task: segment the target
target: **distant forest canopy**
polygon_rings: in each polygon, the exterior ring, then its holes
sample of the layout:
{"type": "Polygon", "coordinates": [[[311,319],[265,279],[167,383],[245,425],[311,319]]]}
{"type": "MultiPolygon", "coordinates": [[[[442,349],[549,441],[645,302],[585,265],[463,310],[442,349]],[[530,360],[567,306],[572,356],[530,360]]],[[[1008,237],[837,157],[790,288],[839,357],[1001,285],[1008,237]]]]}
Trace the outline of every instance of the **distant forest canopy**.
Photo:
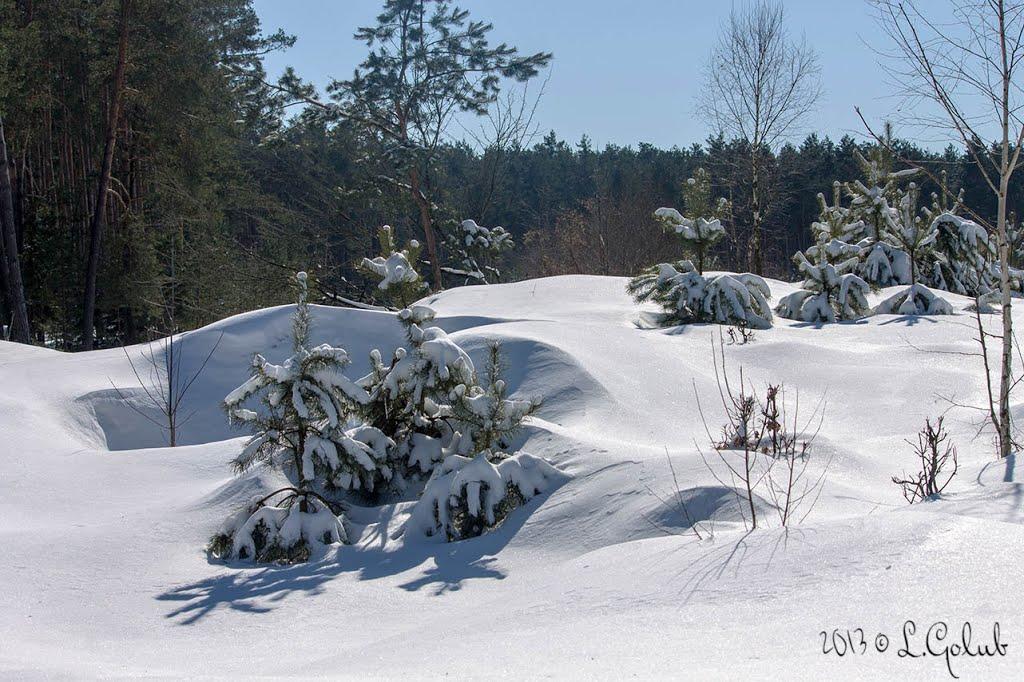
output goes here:
{"type": "MultiPolygon", "coordinates": [[[[437,229],[440,261],[453,257],[444,235],[465,218],[510,231],[516,246],[502,256],[500,281],[573,273],[627,276],[655,262],[679,258],[679,243],[652,218],[658,206],[681,206],[681,185],[701,166],[711,174],[713,193],[732,201],[727,237],[712,255],[714,268],[744,270],[751,215],[747,144],[721,137],[666,150],[643,144],[595,149],[586,137],[575,143],[535,132],[531,116],[538,87],[522,87],[547,58],[493,55],[504,91],[481,95],[491,116],[480,116],[484,132],[474,139],[454,124],[429,149],[411,139],[397,141],[338,112],[353,104],[351,94],[327,105],[292,73],[280,84],[269,83],[260,58],[295,41],[284,33],[263,34],[250,0],[0,0],[0,114],[11,190],[13,222],[33,342],[68,350],[88,346],[82,323],[92,260],[95,266],[95,346],[114,346],[203,325],[238,312],[292,301],[288,283],[296,270],[308,270],[324,303],[345,299],[374,303],[374,284],[354,267],[362,257],[379,254],[378,227],[393,225],[400,242],[421,238],[424,209],[437,229]],[[420,194],[411,193],[406,174],[413,172],[420,194]]],[[[802,142],[766,151],[765,274],[794,280],[791,255],[811,244],[810,223],[819,217],[818,193],[832,194],[832,183],[862,176],[853,151],[870,145],[811,134],[802,142]]],[[[983,219],[995,215],[995,200],[963,149],[938,154],[898,141],[899,156],[923,160],[983,219]]],[[[1016,174],[1010,196],[1019,213],[1021,177],[1016,174]]],[[[0,301],[4,324],[12,319],[10,295],[0,301]]],[[[938,189],[922,177],[923,198],[938,189]]],[[[442,285],[457,286],[465,281],[449,274],[442,285]]],[[[642,130],[643,108],[637,107],[637,130],[642,130]]],[[[420,268],[430,280],[430,264],[420,268]]]]}

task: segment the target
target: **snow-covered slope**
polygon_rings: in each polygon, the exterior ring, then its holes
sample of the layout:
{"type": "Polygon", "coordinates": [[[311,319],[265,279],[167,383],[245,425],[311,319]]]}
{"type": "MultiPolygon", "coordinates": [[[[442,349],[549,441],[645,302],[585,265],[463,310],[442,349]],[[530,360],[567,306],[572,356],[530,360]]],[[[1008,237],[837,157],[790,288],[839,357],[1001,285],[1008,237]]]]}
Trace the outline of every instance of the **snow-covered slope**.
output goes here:
{"type": "MultiPolygon", "coordinates": [[[[975,643],[990,643],[995,620],[1010,646],[1005,657],[951,659],[950,666],[965,679],[1008,677],[1024,668],[1021,561],[1024,556],[1024,491],[993,458],[988,434],[975,438],[977,413],[952,410],[946,420],[960,453],[961,470],[944,500],[908,507],[889,478],[914,464],[906,439],[948,406],[943,397],[979,405],[984,391],[977,358],[929,351],[974,351],[970,316],[907,318],[890,316],[821,327],[780,320],[747,345],[725,347],[729,364],[756,385],[782,381],[808,405],[827,395],[826,418],[815,445],[819,463],[832,459],[820,501],[800,526],[743,531],[735,501],[708,470],[697,448],[709,450],[695,395],[700,395],[712,428],[722,422],[711,354],[717,326],[641,331],[623,279],[575,276],[451,290],[429,300],[442,326],[477,359],[490,339],[501,339],[508,357],[510,390],[545,402],[523,437],[524,447],[573,475],[570,481],[515,513],[488,536],[455,544],[416,542],[397,537],[410,503],[355,510],[351,517],[358,540],[322,562],[290,567],[227,566],[208,561],[202,547],[224,518],[270,482],[264,472],[236,479],[227,465],[241,443],[218,408],[219,400],[243,379],[253,350],[276,362],[289,354],[289,306],[229,318],[178,340],[190,371],[216,343],[218,347],[183,409],[194,412],[175,449],[160,447],[160,431],[124,404],[116,390],[138,385],[121,349],[73,355],[0,343],[0,677],[186,676],[539,677],[643,676],[701,678],[939,677],[947,674],[943,657],[899,657],[905,620],[920,628],[911,650],[923,650],[925,628],[944,619],[959,638],[961,623],[972,623],[975,643]],[[714,519],[715,537],[699,541],[681,531],[685,519],[657,499],[673,492],[668,456],[696,517],[714,519]],[[865,636],[866,652],[823,655],[820,632],[836,628],[865,636]],[[876,651],[879,632],[892,641],[884,654],[876,651]]],[[[343,345],[356,360],[350,375],[362,374],[371,347],[389,352],[402,338],[392,315],[370,311],[316,308],[313,341],[343,345]]],[[[775,300],[794,287],[772,281],[775,300]]],[[[961,312],[967,299],[948,297],[961,312]]]]}

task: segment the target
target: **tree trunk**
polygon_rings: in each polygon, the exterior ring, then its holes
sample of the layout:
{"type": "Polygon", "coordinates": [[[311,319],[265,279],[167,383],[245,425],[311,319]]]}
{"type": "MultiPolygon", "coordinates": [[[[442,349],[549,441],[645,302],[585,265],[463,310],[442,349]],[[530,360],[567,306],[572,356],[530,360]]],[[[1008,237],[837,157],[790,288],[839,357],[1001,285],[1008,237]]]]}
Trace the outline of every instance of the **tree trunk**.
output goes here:
{"type": "Polygon", "coordinates": [[[443,289],[443,282],[435,231],[433,226],[430,208],[430,203],[422,191],[419,170],[414,166],[410,171],[410,184],[414,200],[419,210],[420,221],[426,244],[427,252],[431,265],[434,291],[439,291],[443,289]]]}
{"type": "Polygon", "coordinates": [[[1010,406],[1010,390],[1013,384],[1012,369],[1012,349],[1013,341],[1011,291],[1009,272],[1009,246],[1006,223],[1008,174],[1004,173],[1000,183],[1000,193],[998,199],[997,234],[1000,268],[1000,286],[1002,317],[1001,362],[998,407],[998,439],[1001,459],[1011,455],[1012,445],[1010,406]]]}
{"type": "Polygon", "coordinates": [[[94,346],[95,324],[96,283],[99,266],[100,248],[106,202],[116,141],[117,126],[125,87],[125,76],[127,55],[129,0],[121,0],[118,51],[111,102],[108,114],[104,152],[94,207],[89,229],[89,241],[83,310],[82,346],[84,350],[92,350],[94,346]]]}
{"type": "Polygon", "coordinates": [[[25,295],[20,266],[14,218],[14,204],[7,149],[2,116],[0,114],[0,225],[2,229],[4,261],[3,278],[6,290],[8,304],[11,310],[12,318],[11,340],[29,344],[31,337],[25,295]]]}
{"type": "Polygon", "coordinates": [[[763,275],[762,230],[762,221],[759,186],[760,175],[756,149],[751,153],[752,183],[752,210],[753,214],[752,231],[748,244],[748,269],[758,275],[763,275]]]}

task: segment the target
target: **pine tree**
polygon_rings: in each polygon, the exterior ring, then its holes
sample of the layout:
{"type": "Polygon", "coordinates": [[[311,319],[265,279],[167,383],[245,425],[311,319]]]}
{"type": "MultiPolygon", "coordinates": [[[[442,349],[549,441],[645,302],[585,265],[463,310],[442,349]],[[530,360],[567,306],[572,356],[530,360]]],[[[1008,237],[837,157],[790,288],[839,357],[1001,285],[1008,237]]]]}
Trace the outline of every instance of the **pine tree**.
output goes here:
{"type": "Polygon", "coordinates": [[[463,278],[465,282],[474,281],[481,284],[488,284],[488,277],[495,281],[501,278],[501,272],[495,264],[496,260],[513,248],[514,244],[511,234],[502,227],[487,228],[479,225],[473,220],[465,220],[446,230],[445,240],[448,251],[453,255],[454,265],[442,267],[443,272],[463,278]]]}
{"type": "Polygon", "coordinates": [[[403,308],[411,304],[426,292],[426,286],[414,266],[419,260],[420,246],[416,240],[410,240],[404,248],[398,249],[392,228],[385,224],[377,233],[382,255],[372,258],[363,258],[358,265],[358,269],[369,276],[380,279],[377,288],[384,300],[393,306],[403,308]]]}
{"type": "Polygon", "coordinates": [[[345,540],[344,526],[320,491],[328,490],[373,490],[393,477],[389,459],[395,443],[375,428],[357,420],[358,407],[369,400],[366,392],[342,373],[349,360],[346,350],[325,344],[309,349],[311,317],[307,301],[307,273],[301,272],[296,276],[297,304],[293,319],[293,355],[280,365],[270,363],[260,354],[253,357],[251,377],[223,400],[230,419],[244,425],[254,432],[232,464],[239,474],[260,463],[281,470],[292,477],[293,484],[268,495],[243,514],[231,520],[210,546],[217,556],[254,559],[258,561],[294,560],[306,558],[316,546],[345,540]],[[258,411],[244,405],[257,397],[261,398],[258,411]],[[275,506],[266,505],[274,497],[280,498],[275,506]]]}
{"type": "Polygon", "coordinates": [[[460,384],[450,392],[452,416],[462,433],[468,435],[476,452],[502,450],[510,447],[510,439],[526,417],[534,413],[541,406],[538,400],[516,400],[508,398],[506,382],[502,376],[505,369],[501,354],[501,345],[497,342],[490,342],[488,346],[488,355],[484,383],[477,377],[471,385],[460,384]]]}
{"type": "Polygon", "coordinates": [[[459,452],[448,453],[435,469],[410,517],[411,527],[429,536],[444,536],[449,542],[475,537],[500,524],[513,510],[566,477],[544,460],[524,452],[510,452],[512,437],[527,417],[539,408],[539,401],[508,398],[500,344],[493,342],[488,345],[488,359],[484,381],[474,376],[474,384],[459,384],[450,393],[452,419],[462,431],[459,452]]]}
{"type": "Polygon", "coordinates": [[[749,273],[725,273],[706,277],[698,273],[690,261],[679,261],[675,263],[662,263],[652,267],[630,280],[626,289],[638,303],[650,301],[662,306],[663,312],[656,320],[661,327],[702,322],[746,327],[754,329],[765,329],[771,327],[772,313],[769,303],[770,289],[764,279],[749,273]]]}
{"type": "Polygon", "coordinates": [[[834,322],[838,320],[853,320],[865,315],[870,309],[866,298],[869,288],[866,282],[854,273],[858,264],[857,256],[838,262],[833,260],[844,253],[848,253],[849,245],[836,240],[826,243],[820,241],[809,253],[816,259],[811,261],[803,252],[797,252],[793,258],[804,278],[801,289],[781,299],[775,310],[781,317],[808,322],[834,322]]]}
{"type": "Polygon", "coordinates": [[[852,235],[860,238],[858,244],[861,249],[861,261],[857,268],[857,275],[873,286],[883,287],[901,284],[911,284],[911,266],[909,256],[889,241],[891,235],[900,230],[898,207],[903,195],[900,184],[903,180],[916,174],[917,170],[892,171],[893,158],[890,149],[881,145],[873,148],[866,157],[855,149],[854,154],[864,174],[864,180],[856,180],[845,185],[851,200],[849,215],[851,226],[859,222],[863,226],[861,235],[852,235]]]}
{"type": "Polygon", "coordinates": [[[405,329],[407,346],[396,348],[389,363],[385,363],[379,350],[371,351],[371,372],[357,382],[368,392],[368,401],[364,411],[368,422],[379,428],[396,443],[396,461],[400,486],[406,477],[430,474],[446,453],[460,447],[447,420],[451,416],[450,396],[457,387],[475,385],[475,370],[469,355],[440,328],[427,326],[434,318],[435,312],[427,306],[414,306],[398,312],[398,319],[405,329]]]}
{"type": "Polygon", "coordinates": [[[726,234],[721,221],[731,213],[731,205],[724,197],[714,202],[711,193],[711,175],[703,168],[698,168],[695,172],[683,185],[684,208],[691,217],[685,217],[673,208],[663,207],[654,212],[655,217],[667,232],[675,233],[682,243],[686,256],[695,259],[697,272],[703,274],[707,261],[709,250],[726,234]]]}
{"type": "Polygon", "coordinates": [[[910,287],[886,299],[877,306],[876,311],[881,314],[927,315],[952,314],[953,310],[949,303],[938,297],[924,285],[924,277],[934,271],[932,265],[944,260],[935,250],[938,233],[935,222],[918,213],[917,206],[919,191],[915,183],[911,182],[899,202],[899,216],[888,237],[906,255],[910,270],[910,287]]]}

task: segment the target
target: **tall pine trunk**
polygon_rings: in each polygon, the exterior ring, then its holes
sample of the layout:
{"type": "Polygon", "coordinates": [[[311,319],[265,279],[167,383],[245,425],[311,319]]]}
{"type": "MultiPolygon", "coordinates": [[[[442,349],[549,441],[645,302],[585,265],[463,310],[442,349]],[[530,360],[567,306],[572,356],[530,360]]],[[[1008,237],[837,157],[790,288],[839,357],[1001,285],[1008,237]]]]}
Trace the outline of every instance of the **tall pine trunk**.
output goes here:
{"type": "Polygon", "coordinates": [[[4,261],[2,278],[6,291],[6,296],[12,317],[11,340],[29,344],[31,338],[24,287],[21,272],[15,228],[13,192],[9,169],[9,162],[2,114],[0,114],[0,227],[2,231],[4,261]]]}
{"type": "Polygon", "coordinates": [[[433,284],[433,290],[438,291],[444,288],[435,231],[432,220],[429,201],[423,192],[418,169],[414,166],[410,171],[410,184],[414,200],[418,208],[421,226],[425,239],[428,257],[431,264],[433,284]]]}
{"type": "Polygon", "coordinates": [[[83,336],[82,346],[84,350],[92,350],[94,346],[96,289],[102,233],[104,225],[105,208],[116,142],[117,125],[124,93],[128,35],[128,20],[131,0],[121,0],[120,9],[119,35],[117,61],[114,74],[113,90],[108,114],[104,150],[93,213],[89,228],[89,248],[87,260],[84,292],[82,332],[83,336]]]}

